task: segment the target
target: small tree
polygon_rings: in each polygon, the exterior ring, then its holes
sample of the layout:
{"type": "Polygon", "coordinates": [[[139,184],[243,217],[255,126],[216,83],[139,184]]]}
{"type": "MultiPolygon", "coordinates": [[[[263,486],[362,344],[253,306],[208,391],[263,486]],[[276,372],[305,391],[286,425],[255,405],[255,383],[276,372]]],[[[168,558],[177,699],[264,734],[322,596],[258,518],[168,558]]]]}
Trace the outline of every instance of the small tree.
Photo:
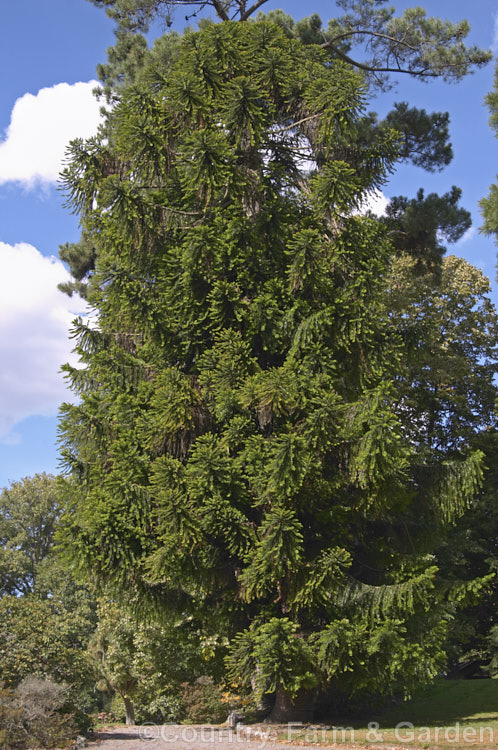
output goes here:
{"type": "Polygon", "coordinates": [[[98,679],[98,687],[121,695],[125,708],[126,724],[134,724],[135,720],[163,722],[184,718],[184,708],[182,694],[186,682],[210,674],[220,679],[220,644],[215,641],[205,642],[193,621],[139,622],[133,614],[111,601],[101,600],[99,604],[99,624],[89,644],[89,651],[98,679]]]}

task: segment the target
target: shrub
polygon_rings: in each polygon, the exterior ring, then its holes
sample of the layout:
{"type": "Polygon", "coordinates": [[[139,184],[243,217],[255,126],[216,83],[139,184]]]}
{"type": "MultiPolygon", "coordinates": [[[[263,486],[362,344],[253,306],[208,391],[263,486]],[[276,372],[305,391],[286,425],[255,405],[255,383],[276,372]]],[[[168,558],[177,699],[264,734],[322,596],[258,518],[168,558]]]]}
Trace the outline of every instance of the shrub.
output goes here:
{"type": "Polygon", "coordinates": [[[25,733],[23,728],[22,715],[22,711],[17,704],[16,695],[14,691],[9,688],[6,688],[0,685],[0,747],[5,748],[19,746],[24,738],[25,733]]]}
{"type": "Polygon", "coordinates": [[[0,690],[0,748],[24,748],[36,746],[50,748],[65,744],[77,735],[77,728],[73,715],[62,711],[67,698],[67,686],[33,676],[28,676],[13,690],[4,688],[0,690]]]}
{"type": "Polygon", "coordinates": [[[213,682],[212,678],[204,676],[199,678],[193,683],[186,682],[182,684],[182,697],[184,708],[184,718],[191,723],[220,723],[226,720],[228,713],[230,709],[227,705],[226,701],[220,687],[213,682]]]}

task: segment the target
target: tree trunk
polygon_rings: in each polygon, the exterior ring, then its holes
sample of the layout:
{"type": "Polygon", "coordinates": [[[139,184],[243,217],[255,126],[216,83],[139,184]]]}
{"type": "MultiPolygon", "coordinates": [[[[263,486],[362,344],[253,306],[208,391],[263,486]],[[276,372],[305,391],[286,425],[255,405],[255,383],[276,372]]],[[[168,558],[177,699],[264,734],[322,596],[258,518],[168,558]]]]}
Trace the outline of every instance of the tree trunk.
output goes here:
{"type": "Polygon", "coordinates": [[[126,725],[131,726],[135,725],[135,717],[134,704],[128,697],[124,696],[123,697],[125,707],[126,717],[126,725]]]}
{"type": "MultiPolygon", "coordinates": [[[[258,681],[260,677],[261,672],[261,668],[259,664],[256,664],[255,671],[251,679],[251,685],[253,693],[257,692],[258,685],[258,681]]],[[[265,702],[264,697],[269,698],[264,692],[256,706],[256,711],[269,711],[268,701],[265,702]]]]}
{"type": "Polygon", "coordinates": [[[277,688],[276,692],[275,703],[270,716],[270,720],[277,723],[298,722],[309,722],[313,720],[316,694],[314,690],[301,690],[294,698],[287,692],[281,688],[277,688]]]}

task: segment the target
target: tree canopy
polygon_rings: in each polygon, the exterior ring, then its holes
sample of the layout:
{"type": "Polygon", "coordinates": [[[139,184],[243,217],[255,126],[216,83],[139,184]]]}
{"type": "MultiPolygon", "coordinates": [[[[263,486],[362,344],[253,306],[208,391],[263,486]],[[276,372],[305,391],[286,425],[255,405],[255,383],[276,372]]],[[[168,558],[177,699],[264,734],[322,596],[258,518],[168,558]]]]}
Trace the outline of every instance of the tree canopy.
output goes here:
{"type": "MultiPolygon", "coordinates": [[[[77,480],[60,536],[69,557],[95,580],[143,606],[155,605],[184,614],[195,613],[207,633],[224,631],[231,640],[230,672],[235,681],[261,693],[275,691],[281,717],[303,695],[332,684],[349,690],[402,691],[442,668],[449,603],[478,590],[481,582],[449,583],[439,577],[430,538],[465,511],[481,479],[480,455],[464,436],[451,454],[427,450],[425,440],[414,441],[399,407],[399,368],[407,356],[402,332],[385,300],[395,250],[389,237],[403,217],[393,212],[391,224],[357,213],[368,194],[381,185],[404,149],[397,130],[378,124],[364,139],[365,80],[346,60],[331,59],[329,45],[307,44],[269,19],[247,24],[208,24],[177,39],[166,66],[152,59],[147,75],[122,90],[99,137],[74,143],[63,179],[70,204],[80,215],[94,269],[85,294],[99,315],[97,327],[78,322],[74,334],[84,369],[65,368],[80,403],[62,407],[63,456],[77,480]]],[[[452,194],[448,215],[431,195],[427,199],[433,212],[432,241],[438,242],[437,227],[446,227],[450,240],[468,225],[452,194]]]]}
{"type": "MultiPolygon", "coordinates": [[[[297,26],[289,16],[285,16],[286,31],[295,31],[303,42],[319,43],[333,54],[369,74],[380,83],[385,83],[387,73],[408,74],[425,79],[440,76],[447,80],[459,80],[475,66],[480,66],[491,60],[492,54],[474,46],[466,47],[463,41],[469,32],[469,24],[465,21],[455,23],[428,16],[422,7],[409,8],[400,16],[396,16],[394,6],[386,6],[387,0],[336,0],[336,7],[344,13],[330,21],[326,29],[322,29],[321,21],[316,14],[297,26]],[[360,57],[351,56],[359,46],[364,49],[360,57]]],[[[108,15],[117,21],[120,32],[147,31],[151,22],[159,17],[167,27],[171,24],[174,8],[183,6],[195,8],[187,20],[210,7],[221,21],[236,20],[247,21],[267,0],[257,0],[249,3],[245,0],[90,0],[94,5],[106,8],[108,15]]],[[[284,16],[280,10],[276,15],[270,14],[272,20],[283,20],[284,16]]]]}
{"type": "Polygon", "coordinates": [[[56,523],[63,505],[62,487],[52,475],[39,474],[34,477],[15,482],[1,491],[0,496],[0,595],[7,594],[17,595],[30,593],[34,590],[39,566],[52,549],[56,523]]]}
{"type": "Polygon", "coordinates": [[[457,455],[461,445],[471,445],[479,433],[492,429],[496,423],[495,410],[496,388],[494,381],[497,371],[498,319],[495,307],[489,298],[490,282],[481,271],[463,259],[453,256],[443,257],[439,278],[429,270],[423,274],[417,271],[418,260],[409,255],[402,255],[393,261],[387,293],[387,305],[393,330],[402,336],[405,343],[405,355],[397,374],[398,414],[411,438],[429,456],[447,457],[457,455]]]}

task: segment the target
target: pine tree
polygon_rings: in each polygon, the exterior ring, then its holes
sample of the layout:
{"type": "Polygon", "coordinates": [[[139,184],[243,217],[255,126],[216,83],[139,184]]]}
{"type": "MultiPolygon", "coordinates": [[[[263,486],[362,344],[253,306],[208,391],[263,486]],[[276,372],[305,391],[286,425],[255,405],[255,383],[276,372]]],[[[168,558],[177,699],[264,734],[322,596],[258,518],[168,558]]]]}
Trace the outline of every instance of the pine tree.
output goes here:
{"type": "Polygon", "coordinates": [[[74,334],[85,368],[65,370],[81,402],[64,406],[61,425],[64,456],[80,487],[65,518],[62,539],[79,568],[139,607],[159,606],[198,617],[207,632],[225,632],[231,640],[229,671],[234,682],[261,693],[276,692],[275,719],[307,712],[319,689],[341,686],[350,691],[402,692],[437,672],[444,660],[445,602],[481,585],[448,586],[438,578],[427,530],[441,527],[464,511],[481,479],[480,455],[463,452],[452,461],[418,452],[395,411],[397,366],[403,355],[403,340],[393,333],[384,299],[392,254],[387,227],[356,211],[371,191],[380,186],[400,153],[399,133],[385,126],[367,143],[358,136],[363,126],[365,82],[347,63],[331,59],[327,49],[289,36],[274,22],[212,24],[184,36],[168,69],[152,66],[145,79],[125,89],[99,138],[74,144],[64,180],[71,205],[80,213],[85,233],[97,249],[95,270],[86,294],[99,316],[96,328],[79,323],[74,334]]]}
{"type": "MultiPolygon", "coordinates": [[[[463,41],[471,28],[466,20],[455,23],[428,16],[422,7],[407,8],[402,15],[396,17],[393,5],[386,6],[388,0],[336,0],[336,7],[344,13],[330,20],[326,29],[322,29],[321,20],[316,13],[295,25],[292,18],[280,10],[270,12],[267,18],[282,25],[287,34],[297,34],[304,43],[318,44],[337,57],[363,71],[370,81],[382,87],[389,86],[390,74],[408,74],[424,80],[440,77],[450,81],[458,81],[475,67],[479,67],[492,60],[492,53],[473,46],[468,48],[463,41]],[[363,53],[357,55],[358,47],[363,48],[363,53]]],[[[131,41],[137,32],[148,32],[151,22],[159,20],[166,26],[171,26],[176,7],[193,9],[184,19],[189,20],[207,8],[212,9],[220,21],[238,20],[247,22],[268,0],[204,0],[88,0],[97,6],[105,8],[109,17],[115,20],[118,26],[118,45],[124,45],[125,36],[131,41]]],[[[126,67],[132,66],[143,45],[135,41],[128,50],[128,56],[119,55],[113,59],[107,73],[121,63],[126,67]]]]}
{"type": "MultiPolygon", "coordinates": [[[[486,234],[495,236],[495,241],[498,237],[498,185],[495,181],[490,187],[487,197],[482,199],[480,204],[484,221],[482,229],[486,234]]],[[[486,100],[490,114],[489,124],[498,137],[498,66],[495,70],[494,87],[492,91],[487,95],[486,100]]]]}

